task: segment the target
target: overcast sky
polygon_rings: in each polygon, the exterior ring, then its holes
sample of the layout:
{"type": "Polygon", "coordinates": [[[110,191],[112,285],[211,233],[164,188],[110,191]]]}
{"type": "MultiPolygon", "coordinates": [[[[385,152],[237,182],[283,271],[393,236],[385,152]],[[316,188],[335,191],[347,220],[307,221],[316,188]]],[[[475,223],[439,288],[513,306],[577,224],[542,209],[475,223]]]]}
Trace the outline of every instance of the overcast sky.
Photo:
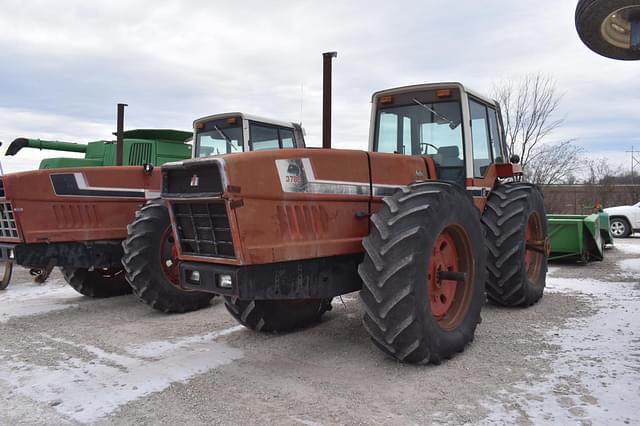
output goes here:
{"type": "MultiPolygon", "coordinates": [[[[640,62],[613,61],[594,54],[579,41],[574,26],[575,0],[504,1],[476,0],[440,1],[198,1],[58,1],[1,0],[0,13],[0,139],[5,144],[18,137],[45,138],[82,142],[110,138],[115,128],[115,103],[128,103],[125,128],[167,128],[190,129],[194,119],[217,112],[239,111],[291,121],[303,121],[309,146],[320,145],[322,51],[337,50],[340,54],[334,62],[334,146],[366,149],[371,93],[385,88],[426,82],[459,81],[482,93],[489,93],[495,81],[518,78],[527,73],[542,72],[555,78],[559,91],[564,94],[559,113],[567,118],[565,124],[550,139],[576,138],[590,156],[605,156],[628,168],[630,146],[640,149],[640,62]]],[[[57,154],[24,150],[15,157],[2,157],[5,172],[36,167],[40,158],[57,154]]]]}

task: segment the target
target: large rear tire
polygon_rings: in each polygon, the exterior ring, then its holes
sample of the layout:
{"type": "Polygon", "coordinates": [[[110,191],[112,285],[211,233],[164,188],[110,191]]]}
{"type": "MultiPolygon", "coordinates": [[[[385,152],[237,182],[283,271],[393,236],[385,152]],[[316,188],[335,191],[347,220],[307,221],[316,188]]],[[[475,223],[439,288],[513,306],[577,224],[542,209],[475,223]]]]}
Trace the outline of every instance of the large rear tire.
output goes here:
{"type": "Polygon", "coordinates": [[[229,312],[239,323],[252,330],[267,332],[284,332],[303,327],[319,322],[323,314],[332,309],[331,299],[287,300],[242,300],[225,296],[225,306],[229,312]]]}
{"type": "Polygon", "coordinates": [[[509,183],[496,186],[488,198],[482,220],[484,226],[488,251],[488,270],[486,286],[488,300],[503,306],[529,306],[535,303],[542,297],[545,286],[549,248],[547,221],[542,195],[537,186],[525,183],[509,183]]]}
{"type": "Polygon", "coordinates": [[[632,50],[630,39],[630,25],[629,18],[640,19],[640,2],[636,0],[580,0],[576,8],[575,17],[575,24],[579,36],[586,46],[598,54],[609,58],[623,60],[640,60],[640,50],[632,50]]]}
{"type": "Polygon", "coordinates": [[[175,244],[167,208],[161,200],[151,200],[136,213],[136,219],[127,227],[128,235],[123,242],[124,255],[122,261],[126,273],[126,277],[135,294],[141,301],[155,309],[167,313],[182,313],[197,310],[208,306],[215,294],[184,290],[179,288],[179,265],[176,255],[175,244]]]}
{"type": "Polygon", "coordinates": [[[79,293],[86,296],[96,298],[103,298],[123,295],[131,293],[131,288],[125,278],[124,269],[115,270],[99,269],[89,270],[86,268],[80,268],[62,267],[61,271],[66,282],[79,293]]]}
{"type": "Polygon", "coordinates": [[[364,324],[373,341],[382,351],[403,362],[420,364],[437,363],[462,351],[473,338],[484,299],[485,253],[479,212],[466,192],[456,185],[440,182],[425,182],[404,187],[392,196],[384,199],[385,206],[371,217],[371,232],[363,241],[365,256],[358,270],[364,284],[360,294],[365,309],[364,324]]]}

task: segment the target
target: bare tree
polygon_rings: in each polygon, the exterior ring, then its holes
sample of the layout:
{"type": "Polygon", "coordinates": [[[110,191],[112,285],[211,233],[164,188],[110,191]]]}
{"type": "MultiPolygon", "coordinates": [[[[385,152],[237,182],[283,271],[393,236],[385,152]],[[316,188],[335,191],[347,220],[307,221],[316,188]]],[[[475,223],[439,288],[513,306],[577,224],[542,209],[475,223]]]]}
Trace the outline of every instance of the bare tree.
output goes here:
{"type": "Polygon", "coordinates": [[[600,158],[588,160],[586,163],[587,172],[584,183],[588,184],[611,185],[622,175],[622,170],[621,166],[615,167],[611,165],[606,157],[602,157],[600,158]]]}
{"type": "Polygon", "coordinates": [[[516,81],[511,80],[495,84],[493,92],[495,98],[501,104],[509,155],[517,154],[525,170],[531,159],[535,154],[540,155],[539,145],[556,129],[564,123],[564,119],[555,117],[561,98],[556,91],[555,81],[550,76],[539,74],[529,74],[516,81]]]}
{"type": "Polygon", "coordinates": [[[527,168],[525,169],[528,180],[533,183],[543,185],[575,182],[575,176],[580,174],[584,168],[584,162],[580,160],[584,149],[575,144],[573,140],[568,140],[561,142],[544,144],[534,148],[531,152],[527,168]]]}

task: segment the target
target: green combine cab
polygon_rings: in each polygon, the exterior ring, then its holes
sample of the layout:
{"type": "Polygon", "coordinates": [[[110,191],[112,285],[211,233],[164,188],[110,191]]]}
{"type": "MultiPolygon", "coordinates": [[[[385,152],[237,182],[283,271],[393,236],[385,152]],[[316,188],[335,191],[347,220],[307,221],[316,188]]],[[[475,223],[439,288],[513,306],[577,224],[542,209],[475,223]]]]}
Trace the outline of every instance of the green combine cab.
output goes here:
{"type": "MultiPolygon", "coordinates": [[[[123,165],[141,165],[146,164],[161,165],[168,162],[191,158],[191,145],[187,143],[192,139],[192,132],[175,130],[155,129],[136,129],[123,132],[123,165]]],[[[39,165],[40,169],[112,166],[116,166],[116,141],[96,141],[85,144],[67,142],[36,139],[18,138],[13,141],[8,148],[5,155],[14,155],[24,148],[41,149],[68,152],[85,153],[84,158],[74,158],[60,157],[43,159],[39,165]]]]}

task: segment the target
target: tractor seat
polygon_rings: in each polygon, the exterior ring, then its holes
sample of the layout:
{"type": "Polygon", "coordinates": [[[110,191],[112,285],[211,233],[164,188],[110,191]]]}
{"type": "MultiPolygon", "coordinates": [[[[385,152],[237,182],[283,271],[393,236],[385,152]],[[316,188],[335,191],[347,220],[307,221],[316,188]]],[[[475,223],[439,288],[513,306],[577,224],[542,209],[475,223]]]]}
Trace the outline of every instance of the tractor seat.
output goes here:
{"type": "Polygon", "coordinates": [[[438,148],[438,153],[433,155],[432,157],[436,165],[439,180],[451,181],[456,183],[460,183],[464,182],[464,161],[459,158],[460,151],[458,146],[443,146],[438,148]]]}

